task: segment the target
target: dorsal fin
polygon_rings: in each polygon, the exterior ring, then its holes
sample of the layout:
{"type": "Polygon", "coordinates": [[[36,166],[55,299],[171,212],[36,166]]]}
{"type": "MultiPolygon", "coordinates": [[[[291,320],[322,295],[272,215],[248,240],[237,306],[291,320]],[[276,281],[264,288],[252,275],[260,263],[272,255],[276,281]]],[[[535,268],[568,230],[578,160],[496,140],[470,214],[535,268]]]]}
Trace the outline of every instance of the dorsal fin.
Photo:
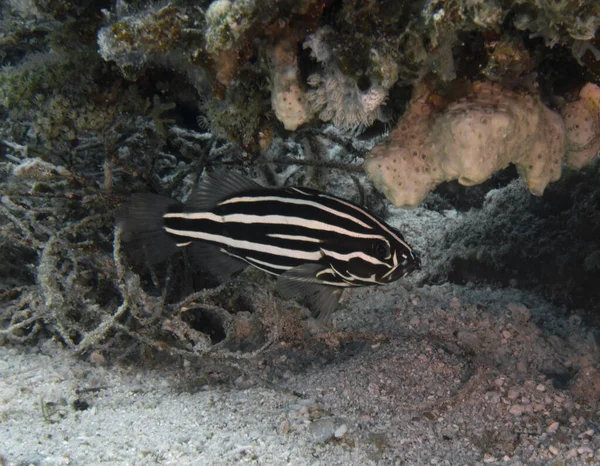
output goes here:
{"type": "Polygon", "coordinates": [[[218,204],[224,200],[237,194],[242,192],[266,188],[245,177],[233,172],[224,172],[219,172],[207,173],[197,187],[186,204],[190,209],[201,211],[210,211],[218,204]]]}

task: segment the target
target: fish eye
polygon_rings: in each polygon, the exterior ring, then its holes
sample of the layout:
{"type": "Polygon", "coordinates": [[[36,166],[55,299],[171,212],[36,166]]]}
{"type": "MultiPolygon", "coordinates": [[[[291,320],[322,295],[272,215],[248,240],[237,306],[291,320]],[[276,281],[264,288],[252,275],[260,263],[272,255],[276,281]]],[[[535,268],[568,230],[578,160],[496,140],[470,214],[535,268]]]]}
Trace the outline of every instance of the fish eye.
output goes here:
{"type": "Polygon", "coordinates": [[[379,241],[373,244],[373,251],[378,259],[386,259],[390,257],[391,255],[390,245],[383,241],[379,241]]]}

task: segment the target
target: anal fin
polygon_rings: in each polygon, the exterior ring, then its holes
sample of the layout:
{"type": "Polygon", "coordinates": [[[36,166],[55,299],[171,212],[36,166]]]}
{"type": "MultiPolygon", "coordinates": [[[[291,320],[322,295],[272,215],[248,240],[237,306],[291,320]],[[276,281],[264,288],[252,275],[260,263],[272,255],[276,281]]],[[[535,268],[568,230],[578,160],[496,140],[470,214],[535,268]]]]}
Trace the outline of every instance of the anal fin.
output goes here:
{"type": "Polygon", "coordinates": [[[189,253],[192,263],[200,268],[209,272],[221,281],[225,280],[247,267],[247,263],[231,256],[222,251],[218,246],[203,242],[197,241],[193,241],[186,249],[189,253]]]}

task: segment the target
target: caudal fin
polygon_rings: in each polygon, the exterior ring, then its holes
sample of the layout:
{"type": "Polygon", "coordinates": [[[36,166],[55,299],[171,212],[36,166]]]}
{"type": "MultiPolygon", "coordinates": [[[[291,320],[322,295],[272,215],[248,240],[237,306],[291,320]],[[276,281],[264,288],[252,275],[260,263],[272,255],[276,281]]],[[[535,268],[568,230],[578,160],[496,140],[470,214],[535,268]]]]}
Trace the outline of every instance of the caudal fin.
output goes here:
{"type": "Polygon", "coordinates": [[[138,193],[132,195],[129,201],[116,212],[115,216],[117,225],[121,227],[121,240],[123,248],[126,252],[135,262],[155,264],[165,260],[178,250],[175,241],[164,229],[164,222],[163,215],[169,211],[181,209],[181,203],[168,198],[150,193],[138,193]]]}

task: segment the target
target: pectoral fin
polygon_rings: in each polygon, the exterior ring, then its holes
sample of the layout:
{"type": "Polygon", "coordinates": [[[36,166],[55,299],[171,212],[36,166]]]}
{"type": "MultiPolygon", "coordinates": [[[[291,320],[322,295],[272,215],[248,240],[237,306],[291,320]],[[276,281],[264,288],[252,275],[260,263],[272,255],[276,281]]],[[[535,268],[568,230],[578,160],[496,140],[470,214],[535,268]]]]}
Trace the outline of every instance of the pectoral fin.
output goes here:
{"type": "Polygon", "coordinates": [[[287,271],[279,277],[276,288],[279,293],[289,298],[294,299],[308,306],[316,317],[322,320],[329,320],[332,312],[337,308],[343,289],[335,287],[321,284],[316,278],[316,274],[323,269],[323,266],[316,264],[304,264],[287,271]]]}

